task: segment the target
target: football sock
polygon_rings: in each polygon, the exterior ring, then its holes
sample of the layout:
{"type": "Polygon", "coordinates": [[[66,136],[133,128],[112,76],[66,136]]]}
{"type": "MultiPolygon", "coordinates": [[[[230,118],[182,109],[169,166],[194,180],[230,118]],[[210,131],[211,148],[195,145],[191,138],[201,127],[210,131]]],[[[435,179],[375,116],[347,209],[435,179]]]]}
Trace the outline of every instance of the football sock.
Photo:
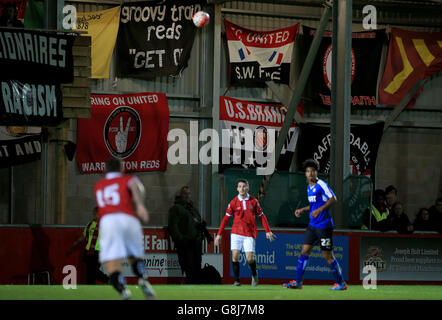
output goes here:
{"type": "Polygon", "coordinates": [[[240,281],[240,280],[239,274],[240,268],[239,262],[232,262],[232,266],[234,275],[235,281],[240,281]]]}
{"type": "Polygon", "coordinates": [[[114,272],[110,275],[110,282],[116,290],[120,293],[124,290],[126,286],[126,282],[125,279],[122,274],[118,271],[114,272]]]}
{"type": "Polygon", "coordinates": [[[298,284],[302,284],[305,271],[308,262],[309,256],[307,255],[301,255],[299,259],[298,258],[297,272],[296,281],[298,284]]]}
{"type": "Polygon", "coordinates": [[[332,273],[336,283],[340,285],[344,284],[344,280],[342,275],[342,271],[340,266],[338,262],[335,258],[331,264],[329,264],[330,267],[332,271],[332,273]]]}
{"type": "Polygon", "coordinates": [[[144,273],[145,272],[145,268],[144,261],[140,259],[137,259],[132,265],[132,269],[137,278],[145,278],[144,273]]]}
{"type": "Polygon", "coordinates": [[[256,276],[257,272],[256,274],[256,261],[254,260],[253,262],[249,263],[249,266],[251,270],[252,274],[252,276],[256,276]]]}

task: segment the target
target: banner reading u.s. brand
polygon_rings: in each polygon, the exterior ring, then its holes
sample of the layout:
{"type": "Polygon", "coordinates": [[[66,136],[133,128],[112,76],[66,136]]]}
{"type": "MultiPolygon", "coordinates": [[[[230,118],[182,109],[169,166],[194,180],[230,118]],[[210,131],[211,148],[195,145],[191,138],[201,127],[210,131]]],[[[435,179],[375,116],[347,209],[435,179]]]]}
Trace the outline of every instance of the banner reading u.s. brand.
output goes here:
{"type": "Polygon", "coordinates": [[[156,0],[139,2],[125,3],[121,6],[120,23],[117,41],[117,74],[122,77],[146,78],[145,79],[161,76],[177,75],[187,66],[197,29],[192,21],[193,14],[202,9],[203,0],[172,0],[156,0]]]}
{"type": "MultiPolygon", "coordinates": [[[[376,107],[376,89],[381,57],[382,49],[386,39],[385,29],[366,32],[356,32],[352,33],[351,72],[351,105],[355,107],[376,107]]],[[[314,62],[307,86],[307,95],[314,101],[322,105],[327,106],[331,106],[331,90],[332,46],[332,32],[325,32],[324,34],[314,62]]],[[[302,43],[308,48],[312,43],[316,30],[303,25],[303,39],[302,43]]]]}
{"type": "MultiPolygon", "coordinates": [[[[266,167],[268,158],[267,151],[271,137],[268,130],[274,130],[274,144],[276,144],[277,137],[285,118],[286,111],[283,105],[279,104],[265,104],[242,100],[221,96],[220,99],[220,130],[228,133],[228,135],[223,133],[220,156],[222,160],[220,163],[220,170],[233,166],[249,168],[266,167]]],[[[297,142],[299,128],[292,123],[286,140],[282,149],[280,158],[277,167],[280,170],[289,170],[297,142]]]]}
{"type": "Polygon", "coordinates": [[[230,63],[231,84],[244,84],[271,81],[285,84],[289,84],[290,80],[290,70],[295,39],[298,28],[298,24],[283,29],[268,31],[259,31],[247,29],[224,20],[228,46],[230,63]]]}
{"type": "Polygon", "coordinates": [[[99,173],[104,172],[104,163],[112,156],[123,160],[125,172],[146,171],[164,171],[167,167],[167,150],[168,146],[167,137],[169,126],[169,110],[166,95],[162,93],[142,93],[138,94],[116,95],[91,95],[91,119],[78,119],[77,148],[76,161],[82,173],[99,173]]]}
{"type": "MultiPolygon", "coordinates": [[[[404,97],[412,88],[419,81],[442,70],[442,32],[417,32],[395,28],[392,28],[391,33],[387,60],[384,73],[379,88],[379,99],[382,104],[395,105],[399,104],[404,97]]],[[[415,103],[415,99],[408,105],[411,106],[415,103]]]]}
{"type": "MultiPolygon", "coordinates": [[[[366,175],[374,178],[374,173],[376,160],[378,149],[383,132],[384,123],[380,122],[370,125],[352,125],[350,129],[350,160],[351,174],[358,175],[366,175]]],[[[331,165],[330,160],[330,150],[331,140],[330,127],[326,127],[308,124],[302,124],[299,144],[298,162],[300,165],[307,159],[315,159],[319,164],[319,172],[328,173],[331,165]]]]}

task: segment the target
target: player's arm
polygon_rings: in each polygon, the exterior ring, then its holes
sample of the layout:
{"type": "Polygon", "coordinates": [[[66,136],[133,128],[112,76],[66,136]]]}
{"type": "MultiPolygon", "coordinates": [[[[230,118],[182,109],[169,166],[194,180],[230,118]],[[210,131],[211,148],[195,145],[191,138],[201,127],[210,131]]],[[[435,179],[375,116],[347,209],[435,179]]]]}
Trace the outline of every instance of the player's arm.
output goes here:
{"type": "Polygon", "coordinates": [[[135,209],[135,211],[138,217],[145,223],[147,223],[149,219],[149,215],[148,211],[144,205],[145,190],[143,185],[138,178],[135,177],[129,181],[129,188],[131,191],[132,195],[132,199],[134,203],[135,209]]]}
{"type": "Polygon", "coordinates": [[[261,219],[261,221],[266,233],[266,238],[270,240],[271,242],[274,241],[275,237],[273,233],[271,231],[269,226],[268,221],[258,201],[257,200],[257,204],[256,209],[258,217],[262,218],[261,219]]]}
{"type": "Polygon", "coordinates": [[[316,218],[322,211],[327,209],[329,208],[337,202],[337,199],[334,197],[330,197],[332,198],[328,199],[326,203],[317,209],[312,212],[311,215],[314,218],[316,218]]]}
{"type": "Polygon", "coordinates": [[[299,218],[301,214],[305,211],[309,211],[310,210],[310,206],[306,206],[306,207],[295,210],[294,215],[295,213],[295,216],[299,218]]]}

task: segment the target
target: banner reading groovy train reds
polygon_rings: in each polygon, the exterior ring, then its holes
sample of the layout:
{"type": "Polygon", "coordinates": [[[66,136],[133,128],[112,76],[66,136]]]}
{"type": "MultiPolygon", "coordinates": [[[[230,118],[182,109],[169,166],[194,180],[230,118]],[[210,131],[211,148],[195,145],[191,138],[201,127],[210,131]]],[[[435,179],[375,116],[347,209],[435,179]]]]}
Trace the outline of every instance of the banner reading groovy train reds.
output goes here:
{"type": "Polygon", "coordinates": [[[169,110],[165,93],[142,93],[138,94],[116,95],[91,95],[91,119],[78,119],[77,148],[77,154],[76,158],[78,166],[83,173],[99,173],[104,172],[104,164],[112,155],[123,160],[126,172],[145,171],[165,171],[167,166],[167,152],[168,144],[167,137],[169,126],[169,110]]]}
{"type": "Polygon", "coordinates": [[[391,33],[387,61],[382,79],[379,88],[379,99],[382,104],[397,105],[412,88],[419,81],[442,70],[442,33],[438,32],[415,32],[396,28],[392,28],[391,33]]]}
{"type": "MultiPolygon", "coordinates": [[[[274,139],[274,144],[276,144],[276,139],[284,121],[286,111],[283,105],[279,104],[265,104],[242,100],[221,96],[220,99],[220,130],[231,133],[230,138],[226,139],[226,135],[223,133],[220,156],[220,169],[221,171],[228,167],[238,166],[247,168],[266,167],[268,157],[267,150],[271,136],[269,133],[269,128],[275,130],[274,139]]],[[[295,150],[299,128],[292,123],[277,166],[278,170],[288,170],[295,150]]]]}
{"type": "MultiPolygon", "coordinates": [[[[353,107],[376,107],[376,89],[382,50],[386,37],[385,30],[376,30],[367,32],[352,32],[351,71],[351,103],[353,107]]],[[[332,79],[331,75],[332,61],[332,32],[325,32],[316,56],[306,90],[309,97],[314,101],[324,106],[331,106],[331,93],[332,79]]],[[[316,29],[303,26],[303,39],[301,42],[308,49],[313,41],[316,29]]]]}
{"type": "Polygon", "coordinates": [[[290,78],[290,69],[295,38],[298,28],[298,24],[283,29],[268,31],[258,31],[247,29],[224,20],[228,46],[230,63],[231,83],[238,84],[245,84],[269,81],[273,81],[285,84],[289,84],[290,78]]]}
{"type": "MultiPolygon", "coordinates": [[[[370,176],[374,181],[374,173],[378,149],[383,132],[384,123],[380,122],[369,125],[352,125],[350,129],[350,159],[351,173],[355,175],[363,175],[370,176]]],[[[300,166],[305,160],[310,158],[316,160],[319,164],[319,172],[328,173],[331,165],[330,160],[330,146],[331,140],[330,127],[308,124],[302,124],[298,150],[298,162],[300,166]]]]}

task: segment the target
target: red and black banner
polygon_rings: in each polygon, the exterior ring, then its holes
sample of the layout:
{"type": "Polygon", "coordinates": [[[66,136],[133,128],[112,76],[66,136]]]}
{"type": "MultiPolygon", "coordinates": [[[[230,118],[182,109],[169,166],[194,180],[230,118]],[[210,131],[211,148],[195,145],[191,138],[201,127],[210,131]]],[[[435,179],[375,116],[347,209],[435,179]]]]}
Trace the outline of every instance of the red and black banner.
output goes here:
{"type": "Polygon", "coordinates": [[[91,119],[78,119],[77,149],[76,158],[78,166],[83,173],[104,173],[104,164],[112,156],[123,160],[126,172],[145,171],[165,171],[167,167],[167,155],[168,143],[167,138],[169,126],[169,110],[166,95],[162,93],[142,93],[138,94],[116,95],[91,95],[91,119]]]}
{"type": "MultiPolygon", "coordinates": [[[[373,181],[378,148],[382,137],[384,123],[381,122],[370,125],[351,125],[350,132],[350,158],[351,174],[356,175],[362,175],[371,176],[373,181]]],[[[298,163],[300,168],[306,159],[315,159],[319,164],[319,172],[324,173],[329,173],[330,167],[330,152],[331,140],[330,127],[308,124],[300,124],[301,130],[299,141],[298,154],[298,163]]]]}
{"type": "MultiPolygon", "coordinates": [[[[280,104],[266,104],[220,96],[220,125],[222,140],[220,151],[220,171],[230,167],[248,168],[250,169],[267,167],[267,160],[271,156],[268,153],[271,141],[275,147],[278,135],[284,121],[287,110],[280,104]],[[274,130],[273,141],[270,140],[271,136],[268,130],[274,130]]],[[[299,128],[292,123],[283,146],[277,166],[277,170],[289,170],[297,143],[299,128]]]]}
{"type": "Polygon", "coordinates": [[[205,1],[199,0],[177,1],[173,0],[155,0],[127,3],[121,4],[120,22],[116,46],[117,50],[117,75],[121,77],[128,77],[150,79],[161,76],[177,75],[187,66],[197,29],[192,20],[193,14],[201,10],[205,1]]]}
{"type": "MultiPolygon", "coordinates": [[[[381,82],[379,88],[379,97],[380,103],[390,105],[398,105],[404,97],[412,88],[419,81],[442,70],[442,33],[438,32],[417,32],[395,28],[392,28],[390,38],[387,61],[381,82]]],[[[410,105],[415,103],[415,98],[410,105]]]]}
{"type": "MultiPolygon", "coordinates": [[[[377,31],[359,32],[352,33],[351,74],[351,105],[354,107],[376,107],[376,91],[382,48],[386,40],[386,35],[385,30],[375,30],[377,31]]],[[[319,104],[325,106],[331,106],[331,92],[332,44],[332,32],[325,32],[324,34],[313,65],[306,89],[306,95],[319,104]]],[[[303,44],[307,53],[317,30],[303,26],[303,44]]]]}
{"type": "Polygon", "coordinates": [[[263,83],[266,81],[273,81],[285,84],[289,84],[290,80],[290,71],[296,34],[298,29],[298,24],[283,29],[268,31],[259,31],[247,29],[224,20],[229,54],[231,84],[242,84],[263,83]]]}

